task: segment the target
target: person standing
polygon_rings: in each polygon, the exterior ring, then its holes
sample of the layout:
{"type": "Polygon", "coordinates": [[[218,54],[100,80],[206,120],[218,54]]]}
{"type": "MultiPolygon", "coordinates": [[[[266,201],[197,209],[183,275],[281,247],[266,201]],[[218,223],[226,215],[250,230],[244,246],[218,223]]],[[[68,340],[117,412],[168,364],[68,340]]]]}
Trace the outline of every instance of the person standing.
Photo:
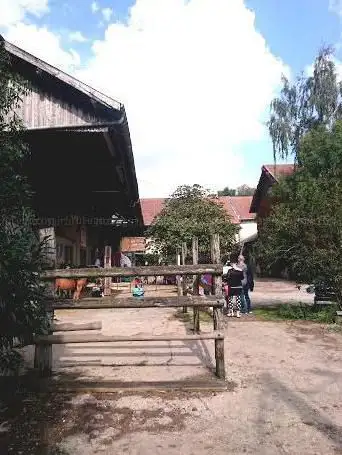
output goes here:
{"type": "Polygon", "coordinates": [[[244,273],[244,278],[242,282],[242,288],[244,313],[249,314],[252,312],[251,309],[251,302],[249,294],[249,291],[253,292],[254,288],[254,279],[252,270],[250,266],[246,264],[244,256],[240,255],[238,264],[243,271],[244,273]]]}
{"type": "Polygon", "coordinates": [[[244,278],[244,274],[242,270],[238,264],[238,254],[232,252],[230,260],[231,265],[228,268],[226,277],[226,281],[228,285],[228,296],[227,300],[228,308],[228,317],[234,316],[234,300],[235,302],[236,317],[240,317],[241,308],[241,304],[242,284],[244,278]]]}

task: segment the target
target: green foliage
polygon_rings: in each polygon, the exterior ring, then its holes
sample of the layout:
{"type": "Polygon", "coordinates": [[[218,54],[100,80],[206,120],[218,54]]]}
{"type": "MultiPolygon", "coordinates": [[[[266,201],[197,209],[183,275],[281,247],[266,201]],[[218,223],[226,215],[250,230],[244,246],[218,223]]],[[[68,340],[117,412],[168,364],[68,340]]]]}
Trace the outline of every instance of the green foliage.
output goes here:
{"type": "Polygon", "coordinates": [[[306,320],[315,322],[332,324],[335,322],[336,312],[336,306],[332,305],[331,306],[321,307],[302,304],[294,305],[285,304],[274,308],[259,308],[254,311],[255,315],[265,320],[306,320]]]}
{"type": "Polygon", "coordinates": [[[218,192],[218,196],[236,196],[236,189],[232,189],[228,187],[225,187],[223,190],[219,191],[218,192]]]}
{"type": "Polygon", "coordinates": [[[229,187],[225,187],[222,191],[218,191],[218,196],[251,196],[255,193],[255,188],[249,187],[248,185],[244,184],[235,189],[230,189],[229,187]]]}
{"type": "Polygon", "coordinates": [[[0,193],[0,371],[18,370],[19,362],[18,354],[13,349],[15,341],[24,342],[30,339],[33,333],[43,331],[47,326],[47,319],[43,304],[43,290],[40,285],[39,278],[39,273],[43,265],[41,251],[41,246],[31,226],[33,214],[30,208],[30,191],[24,172],[23,165],[28,156],[28,151],[21,138],[22,125],[14,110],[17,106],[27,87],[12,69],[9,57],[0,40],[0,193]]]}
{"type": "Polygon", "coordinates": [[[257,243],[257,255],[270,267],[277,263],[287,268],[301,281],[317,283],[324,282],[334,287],[339,302],[342,303],[342,263],[341,258],[342,236],[342,121],[337,121],[330,131],[323,126],[318,126],[306,135],[302,141],[298,153],[301,163],[294,174],[282,179],[277,186],[273,187],[271,196],[272,204],[272,213],[264,222],[263,226],[259,233],[259,239],[257,243]]]}
{"type": "Polygon", "coordinates": [[[170,257],[174,260],[177,248],[181,246],[182,242],[186,242],[189,248],[191,248],[193,237],[197,237],[199,244],[199,251],[204,252],[210,251],[210,235],[216,233],[220,234],[222,253],[230,249],[234,239],[234,236],[237,232],[237,228],[232,224],[228,214],[215,196],[210,195],[210,193],[199,185],[189,186],[185,185],[179,187],[168,200],[164,208],[147,232],[147,236],[151,237],[153,245],[160,254],[165,258],[170,257]]]}
{"type": "Polygon", "coordinates": [[[283,87],[279,97],[274,99],[271,103],[271,115],[268,124],[269,131],[273,144],[274,157],[286,158],[290,155],[294,156],[295,161],[300,162],[298,153],[301,139],[308,131],[320,125],[330,128],[335,121],[342,118],[342,84],[337,79],[332,49],[328,48],[323,48],[314,62],[313,75],[307,78],[303,73],[292,85],[287,78],[283,76],[283,87]]]}

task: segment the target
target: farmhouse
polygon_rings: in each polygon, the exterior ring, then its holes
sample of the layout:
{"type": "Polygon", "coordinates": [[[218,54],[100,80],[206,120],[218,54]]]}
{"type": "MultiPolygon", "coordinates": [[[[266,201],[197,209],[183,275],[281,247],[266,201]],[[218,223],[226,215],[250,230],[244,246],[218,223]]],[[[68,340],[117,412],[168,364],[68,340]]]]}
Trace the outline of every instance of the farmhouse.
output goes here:
{"type": "Polygon", "coordinates": [[[33,201],[37,219],[33,221],[42,234],[50,235],[50,257],[53,264],[69,263],[79,266],[93,264],[96,249],[104,250],[106,245],[118,252],[122,236],[134,235],[142,229],[142,217],[130,135],[127,118],[123,104],[97,91],[78,80],[8,42],[3,43],[10,56],[13,68],[31,87],[16,111],[25,125],[24,138],[30,149],[30,159],[26,164],[30,183],[34,193],[33,201]]]}
{"type": "MultiPolygon", "coordinates": [[[[219,201],[223,206],[229,215],[232,222],[240,227],[239,233],[237,234],[236,239],[237,243],[245,243],[249,242],[255,238],[257,230],[255,219],[255,213],[250,213],[249,209],[252,201],[252,196],[219,196],[219,201]]],[[[151,198],[149,199],[141,199],[140,202],[142,211],[144,228],[148,228],[152,224],[154,220],[161,212],[167,199],[161,198],[151,198]]]]}

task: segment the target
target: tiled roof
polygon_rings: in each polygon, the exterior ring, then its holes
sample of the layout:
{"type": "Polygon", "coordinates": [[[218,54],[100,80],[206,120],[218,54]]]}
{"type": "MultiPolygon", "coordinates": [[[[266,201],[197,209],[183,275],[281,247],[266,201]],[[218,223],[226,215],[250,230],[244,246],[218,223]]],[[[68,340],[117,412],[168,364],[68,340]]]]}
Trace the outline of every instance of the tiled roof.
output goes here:
{"type": "MultiPolygon", "coordinates": [[[[225,209],[230,216],[233,223],[237,224],[247,220],[252,220],[255,218],[255,214],[249,212],[250,204],[251,206],[252,196],[223,196],[218,198],[225,209]]],[[[156,216],[158,216],[162,210],[166,199],[158,198],[152,198],[150,199],[141,199],[140,202],[145,226],[151,225],[156,216]]]]}
{"type": "Polygon", "coordinates": [[[275,165],[274,164],[270,165],[264,165],[263,167],[267,172],[271,174],[276,181],[279,177],[284,176],[291,175],[294,171],[294,164],[279,164],[275,165]]]}

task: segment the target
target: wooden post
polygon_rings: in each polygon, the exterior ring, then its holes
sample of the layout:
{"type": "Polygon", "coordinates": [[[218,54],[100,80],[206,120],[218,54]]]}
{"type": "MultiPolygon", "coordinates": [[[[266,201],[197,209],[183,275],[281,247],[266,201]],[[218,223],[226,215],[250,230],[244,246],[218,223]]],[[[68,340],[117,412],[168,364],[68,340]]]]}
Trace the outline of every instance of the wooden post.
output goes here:
{"type": "MultiPolygon", "coordinates": [[[[52,345],[47,345],[43,350],[42,346],[35,344],[34,365],[34,369],[38,369],[40,376],[50,376],[52,373],[52,345]]],[[[48,331],[49,335],[53,334],[54,314],[54,309],[49,309],[46,314],[49,321],[50,327],[48,331]]]]}
{"type": "MultiPolygon", "coordinates": [[[[220,264],[221,259],[220,256],[220,241],[219,234],[213,234],[211,238],[211,259],[213,264],[220,264]]],[[[213,276],[213,287],[212,291],[214,295],[218,296],[222,296],[222,276],[213,276]]]]}
{"type": "MultiPolygon", "coordinates": [[[[44,228],[39,230],[39,236],[40,242],[44,242],[42,250],[43,257],[47,267],[50,268],[55,268],[57,260],[56,243],[56,235],[54,227],[44,228]]],[[[55,294],[55,290],[54,281],[49,281],[51,282],[46,283],[46,288],[47,294],[52,296],[55,294]]]]}
{"type": "MultiPolygon", "coordinates": [[[[215,339],[215,349],[216,371],[216,376],[221,379],[225,379],[225,367],[224,344],[224,339],[215,339]]],[[[213,323],[215,331],[223,331],[223,324],[222,315],[220,309],[214,306],[213,311],[213,323]]]]}
{"type": "MultiPolygon", "coordinates": [[[[181,297],[183,295],[183,291],[181,283],[181,279],[180,275],[178,275],[176,276],[177,288],[177,293],[178,297],[181,297]]],[[[180,253],[178,247],[177,250],[177,254],[176,258],[177,266],[180,266],[181,264],[181,258],[180,253]]]]}
{"type": "MultiPolygon", "coordinates": [[[[187,247],[186,242],[183,242],[182,245],[181,251],[182,261],[182,265],[186,265],[187,247]]],[[[186,295],[186,278],[183,274],[182,279],[182,291],[183,295],[186,295]]],[[[184,306],[183,309],[183,313],[187,313],[187,307],[184,306]]]]}
{"type": "Polygon", "coordinates": [[[39,374],[42,378],[43,377],[51,376],[52,372],[52,344],[36,344],[35,349],[35,368],[38,368],[39,374]]]}
{"type": "MultiPolygon", "coordinates": [[[[111,246],[105,246],[104,261],[104,268],[111,268],[111,257],[112,255],[111,246]]],[[[105,277],[104,288],[104,295],[106,296],[110,296],[111,294],[111,288],[112,278],[110,277],[105,277]]]]}
{"type": "MultiPolygon", "coordinates": [[[[224,347],[224,339],[215,339],[215,351],[216,369],[216,373],[217,377],[221,379],[225,379],[225,370],[224,347]]],[[[220,264],[220,241],[219,234],[213,234],[211,238],[211,258],[213,264],[220,264]]],[[[218,308],[213,308],[213,314],[214,330],[223,330],[222,316],[218,308]]],[[[221,297],[222,295],[222,276],[213,276],[213,292],[216,296],[221,297]]]]}
{"type": "MultiPolygon", "coordinates": [[[[199,308],[197,308],[193,307],[193,321],[194,331],[195,333],[200,331],[200,315],[199,308]]],[[[192,241],[192,253],[193,265],[197,265],[198,263],[198,238],[194,237],[192,241]]],[[[193,277],[193,295],[199,295],[199,276],[195,275],[193,277]]]]}

